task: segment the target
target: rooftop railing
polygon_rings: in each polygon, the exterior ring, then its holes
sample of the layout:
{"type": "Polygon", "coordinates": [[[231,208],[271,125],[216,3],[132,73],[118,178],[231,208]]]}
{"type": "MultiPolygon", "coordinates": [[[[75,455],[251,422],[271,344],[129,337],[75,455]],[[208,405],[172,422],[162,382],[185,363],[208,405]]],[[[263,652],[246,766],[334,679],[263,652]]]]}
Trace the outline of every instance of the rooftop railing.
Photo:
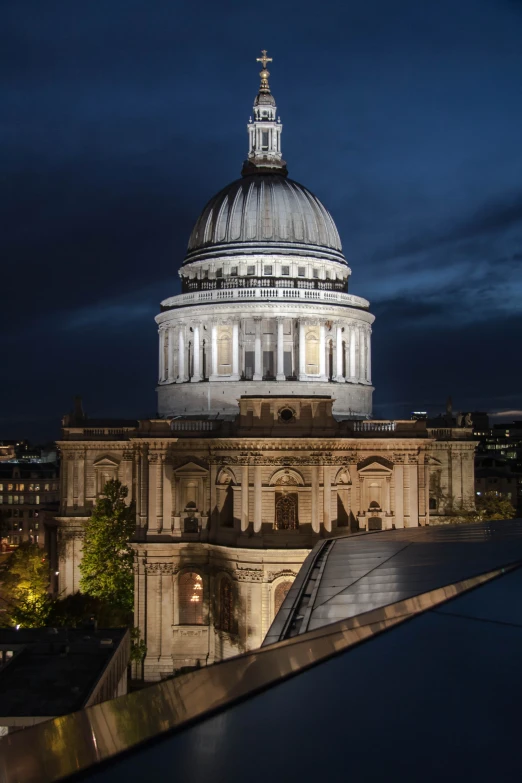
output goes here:
{"type": "Polygon", "coordinates": [[[184,293],[164,300],[161,305],[162,311],[180,307],[229,301],[287,301],[291,300],[299,303],[318,302],[365,309],[369,308],[369,302],[363,298],[342,292],[316,289],[269,287],[253,287],[248,288],[222,289],[184,293]]]}

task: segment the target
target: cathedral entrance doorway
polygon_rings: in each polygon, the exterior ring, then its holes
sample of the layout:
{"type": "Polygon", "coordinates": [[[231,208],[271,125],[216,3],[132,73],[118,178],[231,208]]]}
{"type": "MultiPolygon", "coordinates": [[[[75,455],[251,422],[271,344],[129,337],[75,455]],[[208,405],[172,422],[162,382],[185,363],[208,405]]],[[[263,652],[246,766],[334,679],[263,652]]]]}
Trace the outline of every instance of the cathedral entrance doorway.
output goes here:
{"type": "Polygon", "coordinates": [[[276,494],[275,513],[275,528],[279,530],[292,530],[298,528],[298,517],[297,513],[298,505],[298,497],[297,493],[292,493],[288,494],[276,494]]]}
{"type": "Polygon", "coordinates": [[[368,531],[377,530],[382,530],[382,518],[373,516],[368,518],[368,531]]]}

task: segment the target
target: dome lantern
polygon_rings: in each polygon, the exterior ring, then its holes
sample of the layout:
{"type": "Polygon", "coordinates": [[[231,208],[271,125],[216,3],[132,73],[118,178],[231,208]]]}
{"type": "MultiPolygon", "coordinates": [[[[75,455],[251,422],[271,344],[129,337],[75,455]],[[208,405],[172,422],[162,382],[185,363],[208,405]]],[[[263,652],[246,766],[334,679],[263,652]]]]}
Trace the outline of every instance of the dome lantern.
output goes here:
{"type": "Polygon", "coordinates": [[[249,148],[248,157],[243,166],[242,172],[243,176],[259,173],[278,173],[287,176],[286,162],[282,159],[281,144],[282,125],[279,117],[276,120],[277,110],[275,100],[270,91],[268,80],[270,73],[266,68],[267,62],[272,62],[272,58],[267,57],[267,51],[262,49],[262,56],[256,60],[262,64],[262,69],[259,75],[261,80],[259,91],[254,102],[253,110],[254,120],[249,122],[247,128],[249,136],[249,148]]]}

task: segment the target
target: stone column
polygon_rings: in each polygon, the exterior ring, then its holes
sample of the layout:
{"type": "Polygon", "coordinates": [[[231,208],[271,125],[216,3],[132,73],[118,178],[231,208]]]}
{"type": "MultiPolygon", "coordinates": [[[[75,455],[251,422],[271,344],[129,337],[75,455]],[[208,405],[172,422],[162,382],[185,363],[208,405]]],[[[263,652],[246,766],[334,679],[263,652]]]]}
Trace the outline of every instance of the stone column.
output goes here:
{"type": "Polygon", "coordinates": [[[343,369],[343,356],[342,333],[342,327],[339,323],[336,326],[336,375],[335,380],[338,382],[344,382],[343,369]]]}
{"type": "Polygon", "coordinates": [[[409,527],[419,527],[419,511],[418,507],[419,503],[418,492],[418,464],[409,464],[409,470],[410,486],[409,490],[410,500],[410,506],[409,527]]]}
{"type": "Polygon", "coordinates": [[[210,529],[215,530],[217,526],[218,522],[217,497],[217,491],[216,482],[219,466],[215,464],[211,464],[210,467],[210,529]]]}
{"type": "Polygon", "coordinates": [[[367,355],[366,359],[367,367],[366,376],[368,383],[371,383],[371,327],[368,327],[367,334],[367,355]]]}
{"type": "Polygon", "coordinates": [[[211,329],[211,380],[216,380],[218,375],[218,357],[217,334],[217,325],[213,322],[211,329]]]}
{"type": "Polygon", "coordinates": [[[323,468],[323,523],[326,531],[331,532],[332,527],[331,518],[331,470],[330,466],[326,465],[323,468]]]}
{"type": "Polygon", "coordinates": [[[385,496],[384,503],[385,507],[384,510],[386,514],[390,514],[391,510],[391,478],[389,475],[385,480],[385,496]]]}
{"type": "Polygon", "coordinates": [[[349,336],[349,380],[352,382],[356,382],[356,335],[355,326],[353,323],[350,327],[349,336]]]}
{"type": "Polygon", "coordinates": [[[79,508],[85,508],[85,452],[79,452],[77,459],[77,469],[78,473],[77,478],[77,504],[79,508]]]}
{"type": "Polygon", "coordinates": [[[201,371],[200,348],[200,323],[195,323],[193,329],[193,375],[190,382],[197,382],[201,381],[201,371]]]}
{"type": "Polygon", "coordinates": [[[276,381],[285,381],[286,377],[284,371],[284,319],[281,317],[277,317],[277,368],[276,381]]]}
{"type": "Polygon", "coordinates": [[[172,326],[168,328],[169,338],[168,365],[168,369],[167,378],[168,382],[172,382],[175,380],[174,376],[175,354],[176,349],[175,346],[175,330],[172,326]]]}
{"type": "Polygon", "coordinates": [[[320,377],[319,380],[323,381],[327,380],[326,375],[326,346],[325,331],[325,327],[324,323],[320,323],[320,338],[319,353],[320,351],[319,360],[319,373],[320,377]]]}
{"type": "Polygon", "coordinates": [[[394,508],[395,524],[396,528],[404,528],[404,466],[401,464],[394,464],[394,471],[395,497],[395,510],[394,508]]]}
{"type": "Polygon", "coordinates": [[[318,510],[319,492],[319,469],[317,465],[313,465],[311,468],[311,522],[313,531],[316,533],[320,533],[320,523],[318,510]]]}
{"type": "Polygon", "coordinates": [[[185,340],[184,329],[181,323],[179,328],[178,343],[178,377],[177,382],[180,383],[185,381],[185,340]]]}
{"type": "Polygon", "coordinates": [[[140,462],[140,482],[139,486],[140,496],[139,510],[140,522],[140,527],[144,530],[146,530],[148,526],[147,522],[148,518],[148,445],[143,445],[141,449],[140,462]]]}
{"type": "Polygon", "coordinates": [[[261,466],[256,465],[254,468],[254,530],[255,533],[261,532],[262,524],[262,491],[261,470],[261,466]]]}
{"type": "Polygon", "coordinates": [[[241,531],[244,532],[248,529],[249,521],[249,469],[248,465],[243,465],[241,471],[241,531]]]}
{"type": "Polygon", "coordinates": [[[173,573],[172,564],[168,563],[163,563],[160,568],[161,590],[160,620],[161,624],[160,659],[160,664],[166,673],[170,673],[172,666],[172,636],[173,614],[173,573]]]}
{"type": "Polygon", "coordinates": [[[74,454],[69,454],[67,461],[67,508],[72,509],[74,505],[74,454]]]}
{"type": "Polygon", "coordinates": [[[360,382],[364,382],[365,378],[365,335],[364,328],[360,325],[358,332],[359,352],[358,371],[358,375],[360,382]]]}
{"type": "Polygon", "coordinates": [[[240,376],[239,371],[239,324],[237,320],[234,320],[232,328],[232,380],[239,380],[240,376]]]}
{"type": "Polygon", "coordinates": [[[298,377],[300,381],[306,380],[306,354],[305,331],[305,323],[302,319],[299,322],[299,372],[298,377]]]}
{"type": "Polygon", "coordinates": [[[254,317],[255,327],[255,362],[253,378],[254,381],[258,380],[262,380],[262,348],[261,337],[262,321],[261,317],[254,317]]]}
{"type": "Polygon", "coordinates": [[[165,332],[163,327],[158,328],[159,340],[159,382],[162,382],[164,379],[164,338],[165,332]]]}
{"type": "Polygon", "coordinates": [[[156,528],[158,533],[162,532],[163,524],[163,470],[164,466],[163,461],[163,455],[159,454],[156,457],[156,528]]]}
{"type": "Polygon", "coordinates": [[[181,533],[181,509],[180,486],[180,477],[177,475],[175,475],[174,480],[174,502],[173,525],[174,534],[178,537],[181,533]]]}

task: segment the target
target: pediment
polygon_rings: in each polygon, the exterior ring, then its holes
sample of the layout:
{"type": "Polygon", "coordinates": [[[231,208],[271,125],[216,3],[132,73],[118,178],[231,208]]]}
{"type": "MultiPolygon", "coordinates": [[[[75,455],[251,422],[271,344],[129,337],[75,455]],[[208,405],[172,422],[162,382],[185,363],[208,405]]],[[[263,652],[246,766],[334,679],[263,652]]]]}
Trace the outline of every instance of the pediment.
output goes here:
{"type": "Polygon", "coordinates": [[[110,468],[117,469],[119,465],[119,461],[111,457],[107,456],[103,456],[94,461],[93,466],[95,468],[110,468]]]}
{"type": "Polygon", "coordinates": [[[358,470],[358,473],[364,475],[366,474],[387,476],[391,474],[392,470],[379,462],[375,461],[376,462],[371,462],[358,470]]]}
{"type": "Polygon", "coordinates": [[[207,476],[209,471],[194,462],[188,462],[181,466],[180,466],[173,470],[173,473],[178,476],[188,475],[193,476],[207,476]]]}

